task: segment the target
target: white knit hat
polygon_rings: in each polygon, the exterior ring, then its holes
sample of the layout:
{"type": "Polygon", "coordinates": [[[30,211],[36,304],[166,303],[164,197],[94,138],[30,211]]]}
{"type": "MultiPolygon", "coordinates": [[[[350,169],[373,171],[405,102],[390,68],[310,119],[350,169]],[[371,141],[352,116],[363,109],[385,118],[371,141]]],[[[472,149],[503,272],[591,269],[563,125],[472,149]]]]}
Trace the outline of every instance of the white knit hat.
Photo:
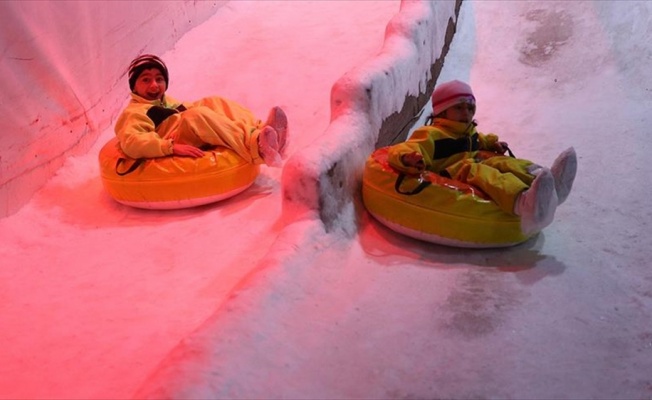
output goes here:
{"type": "Polygon", "coordinates": [[[467,103],[475,105],[475,98],[469,85],[459,80],[453,80],[437,86],[433,93],[432,97],[433,115],[437,115],[449,108],[457,104],[466,102],[467,103]]]}

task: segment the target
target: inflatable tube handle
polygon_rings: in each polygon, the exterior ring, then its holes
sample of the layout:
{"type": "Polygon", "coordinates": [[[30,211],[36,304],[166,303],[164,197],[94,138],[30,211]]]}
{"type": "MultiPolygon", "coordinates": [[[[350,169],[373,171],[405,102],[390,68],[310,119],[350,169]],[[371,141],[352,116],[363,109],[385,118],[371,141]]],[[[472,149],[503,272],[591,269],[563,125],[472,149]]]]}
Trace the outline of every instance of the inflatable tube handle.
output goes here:
{"type": "Polygon", "coordinates": [[[514,154],[508,146],[505,146],[508,153],[510,157],[515,158],[516,158],[514,154]]]}
{"type": "Polygon", "coordinates": [[[423,175],[420,175],[418,179],[419,185],[411,191],[402,191],[400,188],[401,185],[406,176],[404,173],[400,173],[397,178],[395,185],[395,189],[399,194],[408,195],[416,195],[422,191],[432,183],[428,180],[424,179],[423,175]]]}
{"type": "Polygon", "coordinates": [[[124,158],[119,158],[116,163],[115,171],[117,175],[122,176],[124,176],[132,172],[137,168],[143,163],[144,159],[136,159],[132,165],[125,171],[123,172],[119,172],[118,170],[121,164],[125,162],[127,160],[124,158]]]}

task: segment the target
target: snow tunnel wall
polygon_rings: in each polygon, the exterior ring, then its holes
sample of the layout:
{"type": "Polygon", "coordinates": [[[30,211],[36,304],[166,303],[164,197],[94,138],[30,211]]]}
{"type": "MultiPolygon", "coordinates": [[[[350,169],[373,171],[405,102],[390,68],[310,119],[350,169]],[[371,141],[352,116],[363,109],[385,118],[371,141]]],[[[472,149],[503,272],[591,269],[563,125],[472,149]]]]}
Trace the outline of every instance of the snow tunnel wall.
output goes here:
{"type": "Polygon", "coordinates": [[[201,1],[173,1],[154,0],[145,2],[113,1],[92,1],[84,2],[68,1],[34,2],[22,1],[0,2],[0,43],[2,47],[0,67],[1,106],[4,111],[0,124],[0,219],[15,212],[60,168],[66,156],[87,151],[103,130],[107,128],[123,106],[128,96],[126,67],[135,56],[144,53],[162,53],[171,47],[185,33],[211,16],[229,0],[201,1]]]}
{"type": "Polygon", "coordinates": [[[345,225],[355,221],[356,197],[360,191],[361,178],[366,158],[377,148],[404,140],[419,111],[428,103],[454,35],[462,0],[439,2],[424,0],[402,0],[399,12],[387,25],[383,46],[379,54],[346,74],[335,83],[331,92],[331,122],[324,134],[313,144],[287,161],[282,176],[284,213],[295,218],[316,213],[328,229],[338,226],[352,232],[356,227],[345,225]]]}

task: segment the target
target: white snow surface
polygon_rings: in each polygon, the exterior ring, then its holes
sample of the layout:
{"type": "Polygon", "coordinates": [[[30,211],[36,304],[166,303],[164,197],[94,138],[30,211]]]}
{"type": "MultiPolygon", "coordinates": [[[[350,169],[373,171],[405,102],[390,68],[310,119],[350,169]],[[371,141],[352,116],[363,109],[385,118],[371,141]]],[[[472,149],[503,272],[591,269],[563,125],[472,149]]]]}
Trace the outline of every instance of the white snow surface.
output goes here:
{"type": "MultiPolygon", "coordinates": [[[[559,152],[573,145],[579,156],[578,176],[569,199],[558,209],[553,224],[527,243],[507,249],[475,250],[441,247],[404,237],[381,226],[366,213],[359,199],[353,206],[356,230],[326,230],[314,213],[282,213],[281,171],[265,168],[254,186],[236,197],[210,206],[176,211],[141,211],[116,204],[102,191],[97,162],[98,149],[113,135],[108,130],[88,155],[69,158],[62,169],[21,211],[0,221],[0,343],[0,397],[5,398],[532,398],[652,398],[652,273],[650,269],[650,178],[643,163],[651,147],[648,134],[651,121],[652,1],[464,2],[454,42],[439,80],[462,79],[471,83],[478,101],[479,130],[499,134],[519,156],[549,166],[559,152]]],[[[286,108],[292,129],[291,154],[319,142],[329,123],[329,89],[340,76],[379,52],[386,23],[398,10],[399,2],[233,2],[181,39],[164,57],[171,71],[170,94],[185,100],[215,93],[238,101],[264,116],[272,102],[286,108]]]]}

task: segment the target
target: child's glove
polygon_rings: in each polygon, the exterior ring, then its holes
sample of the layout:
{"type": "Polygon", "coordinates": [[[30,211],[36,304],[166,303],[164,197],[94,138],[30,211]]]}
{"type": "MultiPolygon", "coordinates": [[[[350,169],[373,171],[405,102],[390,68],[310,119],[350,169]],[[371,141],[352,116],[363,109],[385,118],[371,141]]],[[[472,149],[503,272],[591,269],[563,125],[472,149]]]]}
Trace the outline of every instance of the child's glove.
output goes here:
{"type": "Polygon", "coordinates": [[[503,141],[499,141],[494,144],[495,151],[500,154],[503,154],[507,151],[508,147],[508,143],[503,141]]]}
{"type": "Polygon", "coordinates": [[[422,155],[418,152],[413,152],[402,155],[401,162],[407,167],[412,167],[417,169],[421,171],[425,170],[425,163],[422,155]]]}

